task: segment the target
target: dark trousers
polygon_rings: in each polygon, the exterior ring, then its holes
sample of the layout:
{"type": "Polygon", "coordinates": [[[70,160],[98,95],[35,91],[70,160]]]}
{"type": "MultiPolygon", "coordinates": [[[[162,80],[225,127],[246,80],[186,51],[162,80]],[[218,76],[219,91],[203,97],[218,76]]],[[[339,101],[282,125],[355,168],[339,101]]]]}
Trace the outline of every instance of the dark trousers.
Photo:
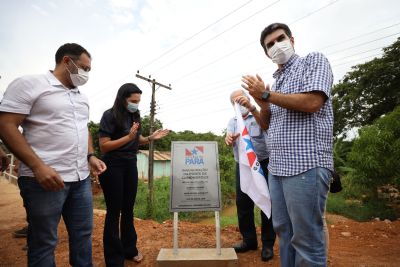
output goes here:
{"type": "MultiPolygon", "coordinates": [[[[257,244],[257,238],[255,225],[254,218],[254,203],[250,197],[245,193],[241,191],[240,186],[240,176],[239,165],[240,164],[236,163],[236,202],[238,219],[239,229],[245,243],[249,245],[257,244]]],[[[273,228],[272,220],[272,216],[268,219],[266,215],[261,211],[261,238],[263,246],[271,248],[274,246],[276,235],[273,228]]],[[[268,159],[267,159],[260,162],[263,171],[266,178],[268,184],[268,159]]]]}
{"type": "Polygon", "coordinates": [[[137,240],[137,235],[134,226],[133,215],[133,211],[138,185],[138,178],[137,163],[136,159],[104,159],[108,169],[100,176],[100,183],[104,194],[107,210],[104,229],[103,240],[105,262],[107,267],[114,266],[124,266],[124,262],[125,258],[131,258],[137,255],[138,251],[136,246],[137,240]]]}

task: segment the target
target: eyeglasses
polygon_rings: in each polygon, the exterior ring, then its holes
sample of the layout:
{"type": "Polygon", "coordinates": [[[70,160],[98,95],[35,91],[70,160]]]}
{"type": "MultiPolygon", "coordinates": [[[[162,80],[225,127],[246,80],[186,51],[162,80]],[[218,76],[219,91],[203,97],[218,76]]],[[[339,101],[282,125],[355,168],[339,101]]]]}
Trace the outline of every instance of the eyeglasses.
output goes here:
{"type": "Polygon", "coordinates": [[[71,57],[69,57],[73,65],[78,69],[82,69],[87,72],[88,72],[92,69],[90,67],[84,66],[79,66],[75,63],[73,58],[71,57]]]}

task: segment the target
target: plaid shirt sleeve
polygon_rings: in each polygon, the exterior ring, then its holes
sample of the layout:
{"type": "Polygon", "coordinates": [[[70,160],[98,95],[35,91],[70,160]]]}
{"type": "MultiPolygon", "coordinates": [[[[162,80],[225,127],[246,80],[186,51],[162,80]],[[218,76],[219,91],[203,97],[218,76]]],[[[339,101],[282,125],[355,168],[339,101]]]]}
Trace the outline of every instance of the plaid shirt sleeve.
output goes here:
{"type": "Polygon", "coordinates": [[[333,81],[333,77],[331,67],[326,57],[321,53],[316,52],[308,54],[305,60],[305,67],[303,79],[303,87],[299,91],[300,93],[305,92],[318,91],[322,91],[329,99],[331,96],[331,85],[333,81]]]}

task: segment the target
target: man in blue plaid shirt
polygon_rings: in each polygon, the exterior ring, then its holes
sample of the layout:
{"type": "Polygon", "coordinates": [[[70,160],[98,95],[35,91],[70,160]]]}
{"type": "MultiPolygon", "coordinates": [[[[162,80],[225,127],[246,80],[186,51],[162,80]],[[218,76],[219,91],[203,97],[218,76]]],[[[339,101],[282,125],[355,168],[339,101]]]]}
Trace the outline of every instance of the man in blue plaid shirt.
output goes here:
{"type": "Polygon", "coordinates": [[[269,186],[272,203],[272,214],[274,229],[279,237],[281,266],[326,266],[327,258],[325,247],[326,241],[324,234],[324,217],[326,201],[333,169],[332,143],[333,139],[333,114],[331,94],[331,89],[333,81],[333,74],[329,63],[325,56],[320,53],[311,53],[304,57],[299,57],[294,51],[294,39],[288,26],[280,23],[274,23],[265,28],[261,34],[260,42],[266,54],[279,67],[273,75],[275,82],[271,88],[263,82],[260,76],[247,75],[242,77],[242,87],[247,90],[261,108],[261,117],[269,123],[268,136],[268,147],[270,151],[269,174],[269,186]]]}

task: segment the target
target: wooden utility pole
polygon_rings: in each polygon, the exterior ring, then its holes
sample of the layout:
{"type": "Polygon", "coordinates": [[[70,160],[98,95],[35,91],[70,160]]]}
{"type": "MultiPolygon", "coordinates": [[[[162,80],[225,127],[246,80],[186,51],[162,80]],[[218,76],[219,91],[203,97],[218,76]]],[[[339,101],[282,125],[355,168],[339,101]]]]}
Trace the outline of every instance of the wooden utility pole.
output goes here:
{"type": "MultiPolygon", "coordinates": [[[[153,175],[154,159],[154,142],[152,139],[149,143],[149,154],[148,177],[148,187],[149,191],[148,198],[147,212],[147,216],[152,218],[154,209],[154,188],[153,184],[154,179],[153,175]]],[[[155,95],[156,85],[167,89],[171,90],[171,85],[165,85],[158,82],[153,78],[152,80],[150,74],[148,78],[140,75],[138,70],[136,76],[136,77],[144,80],[152,84],[152,93],[150,107],[150,116],[149,135],[153,134],[154,128],[155,105],[155,95]]]]}

